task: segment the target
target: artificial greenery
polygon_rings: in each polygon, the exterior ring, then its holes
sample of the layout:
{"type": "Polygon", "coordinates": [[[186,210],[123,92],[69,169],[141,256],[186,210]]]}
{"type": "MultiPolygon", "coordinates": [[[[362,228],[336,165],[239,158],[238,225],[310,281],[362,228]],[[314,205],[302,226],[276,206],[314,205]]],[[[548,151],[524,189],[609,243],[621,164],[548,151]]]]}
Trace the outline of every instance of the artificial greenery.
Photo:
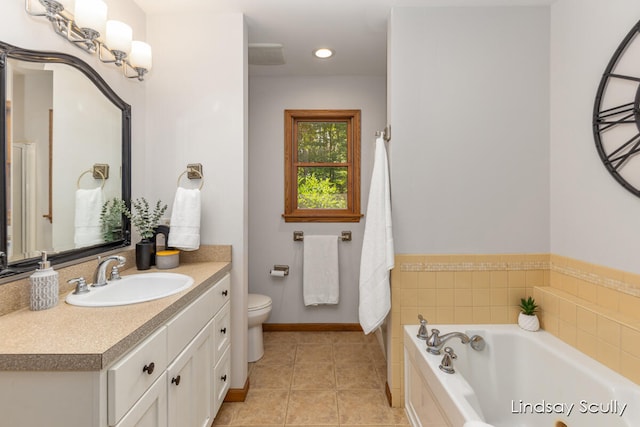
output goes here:
{"type": "Polygon", "coordinates": [[[133,225],[137,230],[142,239],[147,239],[153,237],[154,233],[154,229],[158,226],[159,221],[167,208],[166,204],[162,205],[160,200],[157,201],[154,209],[150,212],[150,206],[146,199],[143,197],[132,201],[132,211],[125,210],[124,214],[131,219],[133,225]]]}
{"type": "Polygon", "coordinates": [[[100,216],[101,230],[102,236],[105,242],[111,242],[122,238],[123,221],[123,216],[128,210],[124,200],[116,197],[105,202],[102,207],[100,216]]]}
{"type": "Polygon", "coordinates": [[[521,301],[519,305],[523,314],[528,315],[534,315],[538,307],[535,303],[535,300],[531,297],[529,295],[528,299],[521,298],[521,301]]]}

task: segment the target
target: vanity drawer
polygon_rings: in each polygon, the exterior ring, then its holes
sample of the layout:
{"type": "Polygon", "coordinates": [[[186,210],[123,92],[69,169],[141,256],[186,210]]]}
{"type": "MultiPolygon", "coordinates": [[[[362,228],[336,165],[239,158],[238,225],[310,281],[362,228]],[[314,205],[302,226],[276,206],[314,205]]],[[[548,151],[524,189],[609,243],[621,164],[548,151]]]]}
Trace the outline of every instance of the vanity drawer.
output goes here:
{"type": "Polygon", "coordinates": [[[167,352],[167,329],[163,326],[131,351],[107,371],[108,414],[109,425],[115,425],[142,395],[166,369],[168,365],[167,352]]]}
{"type": "Polygon", "coordinates": [[[218,362],[230,343],[230,303],[227,303],[216,315],[214,319],[214,363],[218,362]]]}
{"type": "Polygon", "coordinates": [[[213,401],[214,407],[213,413],[216,413],[222,404],[227,393],[230,387],[231,378],[230,377],[230,348],[227,348],[216,365],[213,371],[213,390],[214,396],[213,401]]]}
{"type": "Polygon", "coordinates": [[[227,274],[214,286],[215,290],[214,294],[215,296],[215,300],[213,308],[213,313],[215,313],[221,308],[230,300],[231,284],[230,280],[230,276],[231,275],[227,274]]]}

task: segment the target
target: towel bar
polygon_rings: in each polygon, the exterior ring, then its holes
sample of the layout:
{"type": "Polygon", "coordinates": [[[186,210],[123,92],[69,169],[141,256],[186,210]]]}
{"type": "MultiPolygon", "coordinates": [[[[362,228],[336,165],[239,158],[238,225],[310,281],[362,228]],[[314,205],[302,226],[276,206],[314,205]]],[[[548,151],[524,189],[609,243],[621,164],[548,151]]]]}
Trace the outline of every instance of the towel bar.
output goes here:
{"type": "MultiPolygon", "coordinates": [[[[341,234],[340,239],[343,241],[351,241],[352,239],[352,232],[350,231],[342,231],[341,234]]],[[[303,241],[304,239],[304,232],[302,231],[294,231],[293,234],[293,240],[296,241],[303,241]]]]}

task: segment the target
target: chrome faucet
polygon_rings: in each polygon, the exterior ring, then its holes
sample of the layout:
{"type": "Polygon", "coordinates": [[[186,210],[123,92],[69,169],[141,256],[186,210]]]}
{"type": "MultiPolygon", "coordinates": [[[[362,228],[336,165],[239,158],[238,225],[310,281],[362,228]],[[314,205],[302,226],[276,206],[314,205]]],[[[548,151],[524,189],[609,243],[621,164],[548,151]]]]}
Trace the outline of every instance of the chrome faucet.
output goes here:
{"type": "MultiPolygon", "coordinates": [[[[103,259],[98,258],[98,265],[94,273],[93,286],[96,287],[107,285],[106,271],[108,264],[112,261],[117,261],[118,263],[116,267],[122,267],[126,264],[126,260],[123,256],[113,255],[115,256],[110,256],[103,259]]],[[[113,276],[113,269],[112,274],[113,276]]]]}
{"type": "Polygon", "coordinates": [[[453,366],[453,360],[458,358],[454,351],[451,347],[445,347],[444,349],[445,355],[444,355],[440,365],[439,364],[439,369],[446,373],[451,374],[455,373],[455,370],[453,366]]]}
{"type": "Polygon", "coordinates": [[[445,334],[441,336],[439,335],[440,331],[434,328],[431,330],[431,334],[427,340],[427,351],[432,354],[437,355],[441,355],[441,350],[447,340],[457,337],[460,338],[462,343],[466,344],[470,342],[469,336],[463,333],[459,332],[453,332],[445,334]]]}
{"type": "Polygon", "coordinates": [[[428,336],[427,325],[427,320],[423,318],[423,317],[420,313],[418,316],[420,322],[420,326],[417,335],[418,338],[423,340],[427,340],[428,336]]]}

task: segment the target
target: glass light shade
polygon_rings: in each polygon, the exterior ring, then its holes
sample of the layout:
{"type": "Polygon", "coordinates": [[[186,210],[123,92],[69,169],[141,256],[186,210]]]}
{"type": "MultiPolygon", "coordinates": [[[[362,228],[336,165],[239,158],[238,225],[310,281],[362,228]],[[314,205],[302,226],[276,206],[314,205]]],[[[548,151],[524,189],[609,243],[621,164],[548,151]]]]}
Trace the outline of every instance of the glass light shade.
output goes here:
{"type": "Polygon", "coordinates": [[[101,0],[76,0],[74,16],[76,25],[81,28],[89,28],[103,35],[105,34],[105,29],[107,18],[107,6],[105,2],[101,0]]]}
{"type": "Polygon", "coordinates": [[[131,52],[129,56],[129,62],[132,67],[137,68],[143,68],[147,70],[150,70],[152,66],[152,53],[151,46],[145,42],[139,41],[132,41],[131,52]]]}
{"type": "Polygon", "coordinates": [[[106,31],[105,42],[109,49],[113,51],[114,50],[121,51],[129,54],[131,50],[132,38],[132,28],[128,25],[122,22],[113,20],[109,20],[106,24],[106,31]]]}

